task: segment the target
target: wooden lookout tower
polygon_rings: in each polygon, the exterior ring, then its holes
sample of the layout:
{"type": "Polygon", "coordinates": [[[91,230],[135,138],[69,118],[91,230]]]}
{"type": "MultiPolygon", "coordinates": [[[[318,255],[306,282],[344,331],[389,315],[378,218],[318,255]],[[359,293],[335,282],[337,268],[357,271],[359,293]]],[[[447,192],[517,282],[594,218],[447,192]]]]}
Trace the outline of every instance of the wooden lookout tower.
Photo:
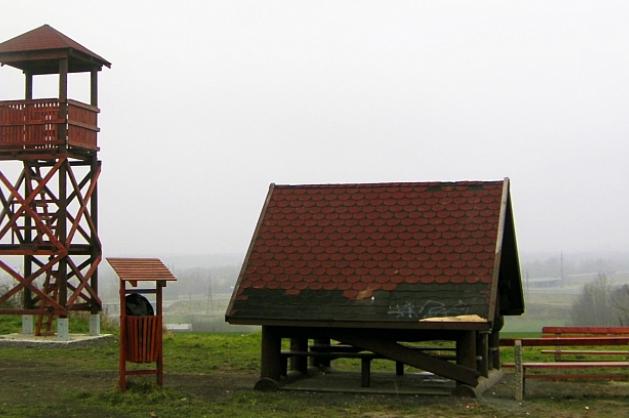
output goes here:
{"type": "Polygon", "coordinates": [[[90,334],[100,333],[98,317],[101,307],[98,291],[97,270],[102,253],[98,232],[97,183],[101,169],[98,153],[97,133],[98,99],[97,77],[100,70],[111,63],[48,25],[44,25],[0,44],[0,64],[20,69],[25,77],[24,99],[0,102],[0,268],[12,283],[4,294],[0,294],[0,314],[23,314],[23,333],[52,334],[52,320],[57,319],[57,337],[64,340],[68,335],[68,315],[70,311],[87,311],[91,313],[90,334]],[[68,76],[72,73],[90,73],[90,103],[84,103],[68,98],[68,76]],[[59,82],[58,97],[33,99],[33,76],[57,74],[59,82]],[[21,295],[20,306],[7,307],[6,302],[21,295]]]}
{"type": "Polygon", "coordinates": [[[508,178],[501,181],[312,185],[271,185],[230,303],[226,313],[226,320],[233,324],[262,325],[261,378],[256,387],[262,389],[283,385],[288,358],[294,372],[308,376],[307,358],[328,366],[331,359],[347,356],[362,359],[362,386],[369,386],[369,359],[384,358],[396,362],[396,374],[402,376],[405,364],[455,381],[454,391],[461,394],[480,393],[500,378],[499,335],[504,315],[521,315],[524,309],[520,272],[508,178]],[[282,351],[282,338],[291,340],[290,351],[282,351]],[[452,353],[440,354],[444,346],[452,353]]]}

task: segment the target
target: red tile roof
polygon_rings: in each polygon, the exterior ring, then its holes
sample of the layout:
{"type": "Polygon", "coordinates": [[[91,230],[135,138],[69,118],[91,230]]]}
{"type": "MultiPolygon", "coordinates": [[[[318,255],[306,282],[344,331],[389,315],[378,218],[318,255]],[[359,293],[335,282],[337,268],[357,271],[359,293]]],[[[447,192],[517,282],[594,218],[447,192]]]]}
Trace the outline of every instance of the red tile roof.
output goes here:
{"type": "Polygon", "coordinates": [[[236,298],[244,301],[248,289],[282,289],[287,296],[298,295],[305,290],[337,290],[348,300],[368,299],[377,290],[394,292],[399,285],[448,284],[490,284],[494,276],[496,253],[499,248],[499,223],[505,191],[505,181],[486,182],[410,183],[280,186],[272,186],[268,202],[255,235],[238,284],[236,298]]]}
{"type": "Polygon", "coordinates": [[[0,54],[8,53],[38,51],[66,49],[70,49],[78,51],[94,59],[101,64],[110,67],[111,65],[107,60],[50,26],[46,24],[42,26],[15,37],[4,42],[0,43],[0,54]]]}

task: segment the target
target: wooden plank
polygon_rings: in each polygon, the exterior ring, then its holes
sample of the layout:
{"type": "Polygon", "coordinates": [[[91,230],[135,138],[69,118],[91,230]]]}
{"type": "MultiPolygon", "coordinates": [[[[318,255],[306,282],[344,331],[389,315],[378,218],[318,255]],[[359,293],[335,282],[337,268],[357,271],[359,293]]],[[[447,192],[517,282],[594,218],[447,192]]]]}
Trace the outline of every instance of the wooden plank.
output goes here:
{"type": "Polygon", "coordinates": [[[548,373],[540,374],[531,374],[527,375],[527,379],[545,380],[554,381],[563,380],[567,381],[576,380],[594,380],[617,381],[625,381],[629,380],[629,374],[622,372],[624,373],[594,373],[590,374],[574,373],[563,373],[565,374],[558,373],[546,374],[548,373]]]}
{"type": "Polygon", "coordinates": [[[346,333],[338,335],[334,334],[331,337],[342,342],[369,350],[395,361],[399,361],[411,366],[448,378],[473,386],[475,386],[478,380],[479,374],[476,370],[463,366],[450,363],[422,353],[403,346],[395,342],[377,338],[359,335],[352,335],[346,333]]]}
{"type": "Polygon", "coordinates": [[[550,354],[573,355],[602,355],[607,356],[607,355],[611,356],[620,355],[629,356],[629,350],[542,350],[542,354],[550,354]]]}
{"type": "Polygon", "coordinates": [[[124,373],[128,376],[132,376],[149,375],[154,375],[156,372],[156,370],[131,370],[124,373]]]}
{"type": "Polygon", "coordinates": [[[629,327],[624,327],[620,326],[616,327],[607,327],[577,326],[547,326],[542,328],[542,333],[547,334],[599,334],[606,335],[629,334],[629,327]]]}
{"type": "MultiPolygon", "coordinates": [[[[590,368],[624,368],[629,367],[629,362],[625,361],[573,361],[566,361],[562,362],[523,362],[523,368],[538,368],[545,369],[543,368],[556,369],[554,368],[563,369],[590,368]]],[[[515,363],[506,363],[503,367],[511,368],[516,367],[515,363]]]]}
{"type": "MultiPolygon", "coordinates": [[[[624,345],[629,344],[629,336],[625,337],[572,337],[566,338],[562,337],[558,338],[526,338],[520,339],[523,346],[595,346],[618,345],[624,345]]],[[[514,346],[516,339],[500,339],[500,346],[514,346]]]]}

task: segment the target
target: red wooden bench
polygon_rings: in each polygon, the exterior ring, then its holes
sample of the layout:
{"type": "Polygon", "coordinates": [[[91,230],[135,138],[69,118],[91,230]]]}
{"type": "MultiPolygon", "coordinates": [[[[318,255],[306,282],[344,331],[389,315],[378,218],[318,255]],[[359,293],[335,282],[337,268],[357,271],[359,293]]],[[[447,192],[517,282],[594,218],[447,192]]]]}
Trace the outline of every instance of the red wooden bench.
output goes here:
{"type": "Polygon", "coordinates": [[[522,400],[524,396],[526,377],[531,378],[552,380],[575,379],[586,379],[625,380],[629,377],[627,373],[555,373],[531,374],[527,376],[526,371],[532,369],[618,369],[629,368],[629,361],[609,361],[591,357],[624,355],[629,356],[629,327],[543,327],[542,338],[502,339],[500,346],[514,346],[514,363],[504,363],[504,367],[515,367],[515,400],[522,400]],[[554,347],[554,350],[542,350],[542,353],[555,355],[556,361],[552,362],[524,362],[522,358],[523,347],[554,347]],[[582,356],[589,356],[589,360],[576,360],[567,358],[575,355],[582,356]],[[608,350],[607,346],[624,346],[628,349],[620,350],[608,350]],[[567,350],[563,347],[588,347],[587,349],[567,350]]]}
{"type": "MultiPolygon", "coordinates": [[[[604,327],[582,326],[566,326],[558,327],[551,326],[542,328],[542,338],[550,338],[554,337],[559,338],[573,337],[612,336],[629,336],[629,327],[604,327]]],[[[565,356],[585,356],[589,355],[598,356],[621,356],[629,359],[629,350],[596,350],[592,349],[586,350],[578,350],[562,349],[557,347],[552,350],[542,350],[542,354],[552,354],[557,362],[565,360],[565,356]]]]}

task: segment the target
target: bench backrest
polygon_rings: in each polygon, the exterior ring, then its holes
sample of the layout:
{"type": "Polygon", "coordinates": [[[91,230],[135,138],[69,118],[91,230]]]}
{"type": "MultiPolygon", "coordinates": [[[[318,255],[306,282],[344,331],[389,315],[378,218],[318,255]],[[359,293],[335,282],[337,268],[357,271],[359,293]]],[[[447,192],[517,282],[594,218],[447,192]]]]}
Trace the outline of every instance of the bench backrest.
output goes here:
{"type": "Polygon", "coordinates": [[[524,346],[600,346],[623,345],[629,345],[629,335],[620,337],[615,336],[585,337],[565,337],[521,338],[506,338],[500,340],[500,346],[514,346],[516,340],[520,340],[523,347],[524,346]]]}
{"type": "Polygon", "coordinates": [[[610,336],[629,336],[629,327],[624,327],[620,326],[614,327],[580,326],[563,326],[559,327],[555,326],[543,327],[542,331],[543,337],[550,337],[552,338],[562,336],[599,336],[603,335],[610,336]]]}

